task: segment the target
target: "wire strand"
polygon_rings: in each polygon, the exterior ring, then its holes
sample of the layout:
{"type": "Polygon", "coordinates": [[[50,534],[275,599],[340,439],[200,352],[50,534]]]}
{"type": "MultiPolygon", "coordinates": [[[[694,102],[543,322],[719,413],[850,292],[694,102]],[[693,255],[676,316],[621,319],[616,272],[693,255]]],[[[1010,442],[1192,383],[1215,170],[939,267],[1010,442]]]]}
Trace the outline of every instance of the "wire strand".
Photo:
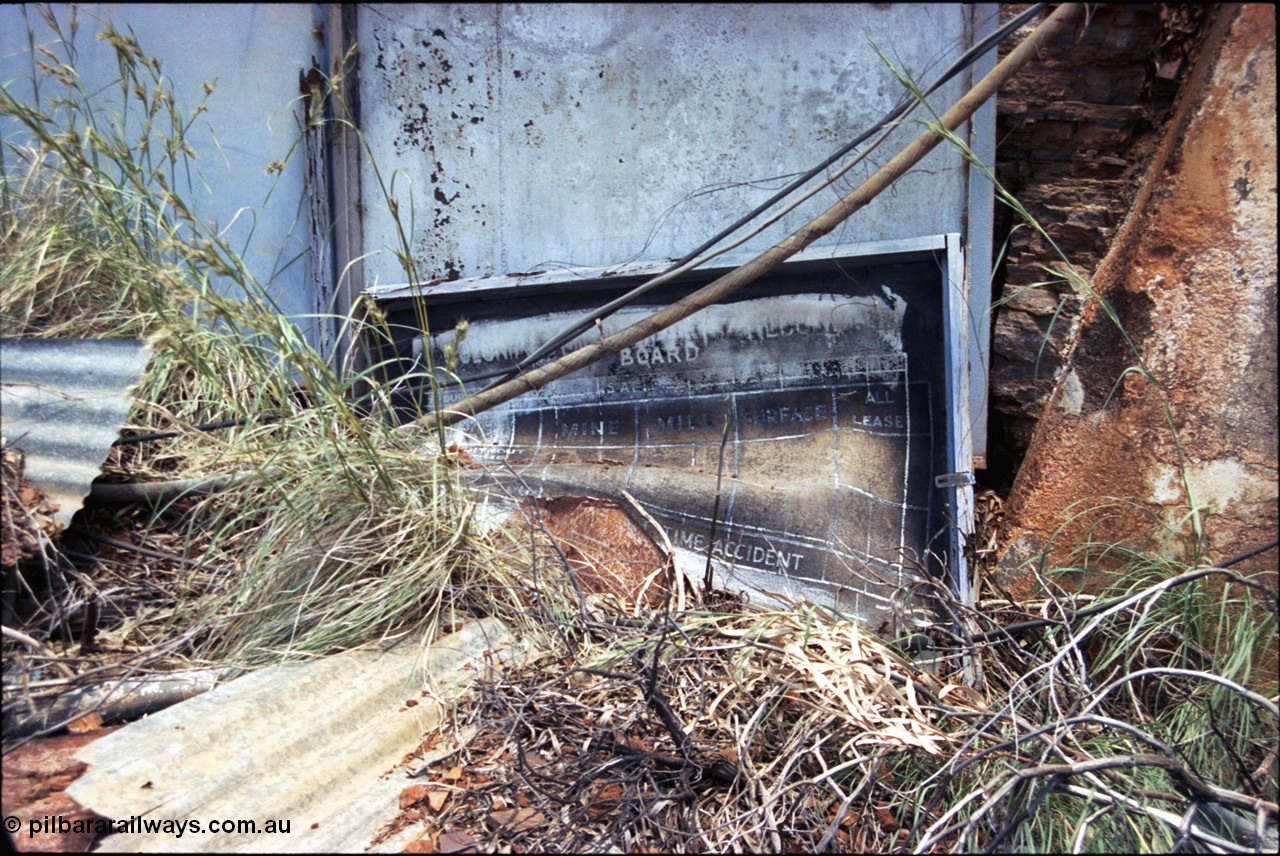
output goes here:
{"type": "MultiPolygon", "coordinates": [[[[885,139],[892,128],[888,127],[910,113],[921,101],[909,92],[882,119],[817,165],[801,175],[751,211],[686,255],[660,274],[617,298],[583,316],[508,369],[479,375],[458,381],[463,384],[492,380],[484,391],[506,382],[530,367],[567,342],[587,331],[598,321],[609,316],[648,292],[699,266],[714,257],[741,244],[832,183],[868,155],[885,139]],[[841,168],[818,187],[772,217],[756,229],[715,253],[702,255],[837,162],[880,131],[885,131],[867,150],[841,168]]],[[[1029,8],[970,48],[922,92],[926,96],[941,87],[1042,11],[1046,4],[1040,3],[1029,8]]]]}

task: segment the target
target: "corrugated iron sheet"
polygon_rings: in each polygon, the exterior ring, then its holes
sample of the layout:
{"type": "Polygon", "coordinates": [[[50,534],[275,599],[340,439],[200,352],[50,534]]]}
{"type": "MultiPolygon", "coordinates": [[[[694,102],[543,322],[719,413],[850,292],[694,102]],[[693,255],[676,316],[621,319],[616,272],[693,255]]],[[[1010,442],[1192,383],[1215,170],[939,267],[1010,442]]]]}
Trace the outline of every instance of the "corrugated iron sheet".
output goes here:
{"type": "Polygon", "coordinates": [[[140,340],[110,340],[0,339],[0,430],[5,444],[11,444],[25,452],[25,477],[60,507],[54,517],[65,526],[80,507],[114,442],[133,402],[129,390],[139,381],[152,353],[140,340]]]}
{"type": "Polygon", "coordinates": [[[267,667],[124,727],[77,752],[77,757],[91,766],[67,791],[77,803],[117,822],[121,831],[99,842],[97,852],[398,852],[415,830],[405,829],[375,847],[370,844],[381,827],[397,816],[399,792],[410,783],[405,759],[442,720],[449,706],[490,664],[522,661],[532,649],[495,618],[477,620],[426,646],[405,642],[388,651],[358,650],[306,662],[267,667]],[[216,831],[211,824],[233,822],[216,831]]]}

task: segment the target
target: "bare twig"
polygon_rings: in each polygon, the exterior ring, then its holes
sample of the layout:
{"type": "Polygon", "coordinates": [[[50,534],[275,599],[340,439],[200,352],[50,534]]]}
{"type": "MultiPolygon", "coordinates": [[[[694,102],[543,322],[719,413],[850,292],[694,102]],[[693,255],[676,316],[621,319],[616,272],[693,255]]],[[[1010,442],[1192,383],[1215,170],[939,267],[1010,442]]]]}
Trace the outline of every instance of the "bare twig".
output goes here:
{"type": "Polygon", "coordinates": [[[719,520],[719,514],[721,499],[721,488],[724,464],[724,455],[729,433],[730,422],[729,415],[726,413],[719,450],[716,486],[708,539],[707,556],[703,584],[703,599],[707,598],[713,589],[712,558],[715,546],[716,531],[719,520]]]}

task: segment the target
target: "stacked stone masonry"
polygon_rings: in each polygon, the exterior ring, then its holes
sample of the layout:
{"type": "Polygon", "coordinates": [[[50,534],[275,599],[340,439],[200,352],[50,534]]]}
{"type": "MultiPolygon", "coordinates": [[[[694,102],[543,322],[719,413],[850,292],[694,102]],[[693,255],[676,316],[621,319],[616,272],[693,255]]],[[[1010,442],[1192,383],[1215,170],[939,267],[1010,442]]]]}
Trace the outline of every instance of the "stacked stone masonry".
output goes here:
{"type": "MultiPolygon", "coordinates": [[[[1088,278],[1108,250],[1113,235],[1127,213],[1173,103],[1180,75],[1189,65],[1203,18],[1198,8],[1161,5],[1091,5],[1087,22],[1049,47],[1002,91],[998,99],[997,138],[997,178],[1038,222],[1079,273],[1088,278]]],[[[993,487],[1008,487],[1024,455],[1044,399],[1051,389],[1083,302],[1069,283],[1047,270],[1061,269],[1063,259],[1039,233],[1023,224],[1007,206],[997,204],[995,248],[1005,256],[997,259],[990,386],[991,420],[989,477],[993,487]]],[[[1002,4],[1000,14],[1003,22],[1025,9],[1025,5],[1002,4]]],[[[1034,22],[1000,48],[1003,56],[1033,27],[1034,22]]]]}

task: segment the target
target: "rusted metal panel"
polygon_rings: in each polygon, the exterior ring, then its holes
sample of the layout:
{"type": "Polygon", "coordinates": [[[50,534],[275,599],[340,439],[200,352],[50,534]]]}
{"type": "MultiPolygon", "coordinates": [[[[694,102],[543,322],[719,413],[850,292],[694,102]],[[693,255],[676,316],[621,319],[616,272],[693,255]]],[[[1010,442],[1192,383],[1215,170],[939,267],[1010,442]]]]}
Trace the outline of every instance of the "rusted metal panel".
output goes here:
{"type": "Polygon", "coordinates": [[[0,344],[0,429],[6,442],[24,451],[26,479],[59,506],[54,518],[65,526],[80,508],[126,418],[133,401],[127,390],[138,382],[152,353],[141,341],[122,340],[1,339],[0,344]]]}
{"type": "MultiPolygon", "coordinates": [[[[963,569],[950,521],[962,521],[967,486],[934,487],[934,475],[968,470],[968,431],[956,431],[966,411],[964,327],[953,318],[965,304],[958,238],[936,238],[856,249],[809,251],[720,305],[713,306],[614,356],[462,424],[453,437],[487,470],[487,484],[501,490],[531,490],[542,496],[635,497],[668,533],[685,572],[700,580],[708,554],[722,586],[812,597],[876,622],[895,619],[895,605],[926,575],[951,574],[957,591],[964,591],[963,569]]],[[[426,295],[435,362],[443,366],[446,348],[457,347],[456,375],[465,380],[511,364],[564,327],[585,306],[593,306],[640,278],[632,267],[626,275],[544,284],[534,293],[500,278],[443,284],[426,295]],[[467,335],[457,344],[454,324],[465,317],[467,335]]],[[[387,300],[390,323],[400,331],[394,374],[421,371],[419,317],[409,298],[387,300]]],[[[687,284],[658,289],[604,322],[604,333],[612,333],[689,290],[687,284]]],[[[400,399],[410,414],[422,399],[422,390],[404,389],[400,399]]],[[[445,388],[444,407],[462,397],[458,384],[445,388]]],[[[567,348],[601,335],[595,330],[567,348]]]]}
{"type": "MultiPolygon", "coordinates": [[[[1051,551],[1050,561],[1074,560],[1078,544],[1131,544],[1196,564],[1219,562],[1272,541],[1280,524],[1277,362],[1276,17],[1271,7],[1215,6],[1205,44],[1181,91],[1178,110],[1168,125],[1123,229],[1089,281],[1108,304],[1091,300],[1005,509],[1016,526],[1006,530],[1001,584],[1020,594],[1036,583],[1022,568],[1051,551]],[[1133,369],[1139,361],[1152,382],[1133,369]]],[[[1278,565],[1273,549],[1232,567],[1274,582],[1278,565]]]]}

